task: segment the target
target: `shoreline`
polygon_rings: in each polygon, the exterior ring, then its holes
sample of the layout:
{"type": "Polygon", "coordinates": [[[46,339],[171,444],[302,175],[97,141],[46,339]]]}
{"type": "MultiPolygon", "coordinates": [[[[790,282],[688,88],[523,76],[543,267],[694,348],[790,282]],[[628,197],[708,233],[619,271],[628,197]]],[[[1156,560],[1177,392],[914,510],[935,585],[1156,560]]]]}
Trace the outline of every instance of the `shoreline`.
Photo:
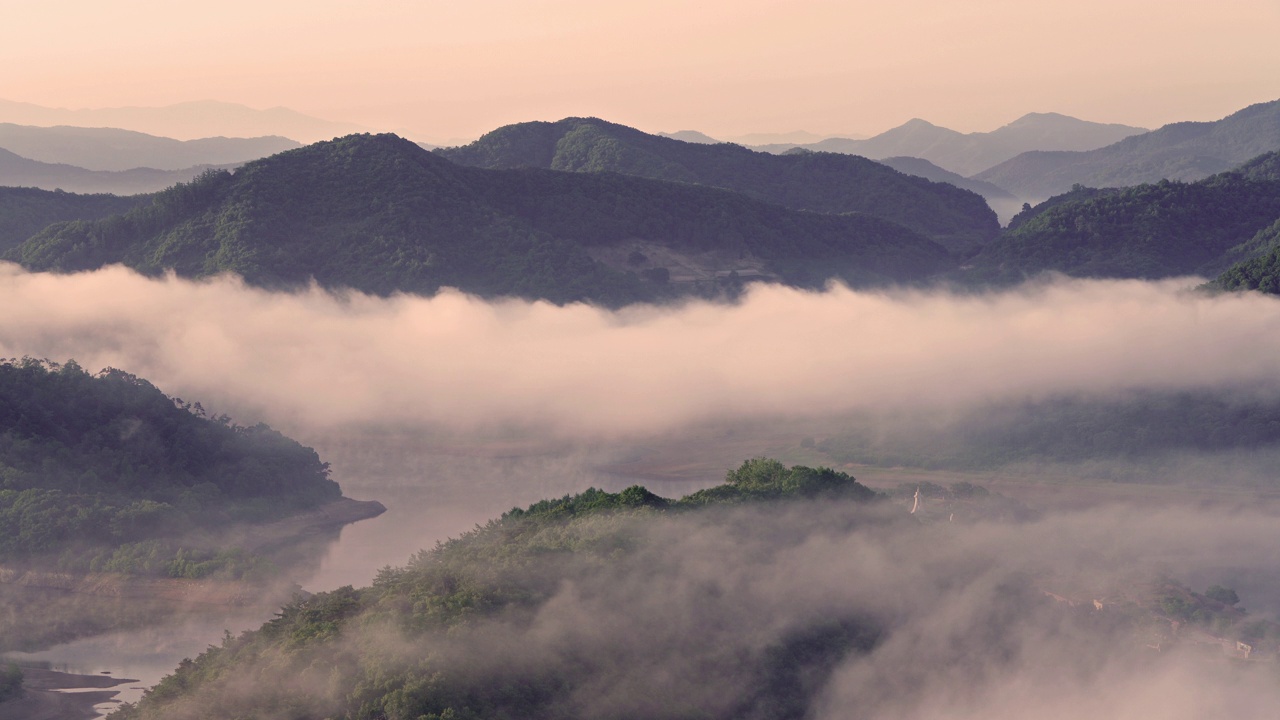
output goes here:
{"type": "Polygon", "coordinates": [[[27,668],[23,667],[23,697],[0,703],[0,720],[92,720],[103,716],[96,706],[117,701],[118,690],[110,689],[140,681],[128,678],[117,678],[106,674],[94,675],[83,675],[67,673],[41,668],[27,668]]]}

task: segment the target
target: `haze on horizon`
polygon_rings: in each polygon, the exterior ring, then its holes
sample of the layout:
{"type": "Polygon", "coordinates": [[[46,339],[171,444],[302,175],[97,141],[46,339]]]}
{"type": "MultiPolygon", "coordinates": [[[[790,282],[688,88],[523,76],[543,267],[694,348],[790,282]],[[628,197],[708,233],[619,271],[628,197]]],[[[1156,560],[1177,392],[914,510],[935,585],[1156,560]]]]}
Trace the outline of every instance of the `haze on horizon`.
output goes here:
{"type": "Polygon", "coordinates": [[[215,11],[151,0],[106,4],[70,0],[10,7],[0,31],[0,59],[7,68],[0,99],[64,108],[149,107],[210,98],[260,108],[283,106],[322,118],[406,133],[434,143],[473,137],[506,123],[589,114],[653,131],[696,129],[720,137],[802,129],[823,134],[875,134],[916,116],[964,132],[992,130],[1028,112],[1059,112],[1089,120],[1153,127],[1176,121],[1218,119],[1246,105],[1280,98],[1280,57],[1273,49],[1280,27],[1280,4],[1272,0],[1228,0],[1213,4],[1187,0],[1087,0],[1034,3],[992,0],[961,4],[930,0],[860,2],[753,0],[692,5],[664,0],[589,3],[582,0],[503,1],[453,4],[392,1],[363,4],[285,0],[268,4],[229,0],[215,11]]]}

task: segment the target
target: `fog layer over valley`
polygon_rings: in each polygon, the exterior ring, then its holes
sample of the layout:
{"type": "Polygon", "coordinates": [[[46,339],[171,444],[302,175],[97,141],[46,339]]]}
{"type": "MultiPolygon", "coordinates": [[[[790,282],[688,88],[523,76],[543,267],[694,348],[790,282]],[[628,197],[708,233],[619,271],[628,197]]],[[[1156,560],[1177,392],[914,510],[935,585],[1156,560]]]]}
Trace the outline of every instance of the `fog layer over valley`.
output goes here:
{"type": "Polygon", "coordinates": [[[1160,282],[1063,280],[999,293],[955,295],[944,292],[853,292],[837,286],[821,293],[758,285],[736,304],[692,302],[671,309],[637,305],[614,313],[583,305],[483,301],[449,291],[435,297],[332,295],[321,290],[281,295],[246,287],[230,277],[206,282],[144,278],[119,267],[72,275],[32,274],[4,265],[0,282],[0,355],[74,359],[87,368],[117,367],[146,378],[171,395],[198,398],[216,411],[261,420],[305,441],[307,427],[392,426],[537,429],[579,438],[664,431],[705,419],[820,415],[853,410],[932,406],[943,407],[1080,392],[1101,395],[1136,386],[1167,390],[1265,385],[1280,379],[1280,302],[1256,294],[1210,296],[1192,292],[1195,279],[1160,282]]]}
{"type": "Polygon", "coordinates": [[[1227,664],[1215,633],[1190,622],[1177,631],[1159,608],[1190,591],[1168,577],[1209,573],[1219,583],[1233,579],[1222,567],[1248,558],[1250,572],[1274,581],[1241,601],[1276,592],[1275,517],[1135,508],[1060,514],[1025,522],[983,520],[957,508],[958,522],[916,520],[900,504],[830,500],[672,510],[651,497],[642,504],[591,513],[587,500],[544,503],[416,558],[405,570],[383,571],[369,591],[339,591],[290,609],[259,634],[227,640],[128,717],[200,718],[209,717],[491,717],[936,718],[1080,717],[1202,718],[1224,707],[1254,718],[1280,700],[1272,664],[1227,664]]]}
{"type": "MultiPolygon", "coordinates": [[[[287,647],[276,644],[282,629],[232,640],[192,669],[189,687],[132,717],[417,717],[464,707],[531,717],[647,716],[891,718],[1136,717],[1198,718],[1225,708],[1250,717],[1279,702],[1273,663],[1225,663],[1223,650],[1242,638],[1270,658],[1280,631],[1268,622],[1280,608],[1272,417],[1280,406],[1280,300],[1258,294],[1202,294],[1195,278],[1158,282],[1057,279],[997,292],[803,290],[755,285],[736,302],[622,308],[483,300],[448,290],[434,297],[268,292],[227,276],[204,281],[144,277],[119,267],[68,275],[33,273],[0,265],[0,355],[74,359],[84,368],[116,367],[246,424],[261,421],[318,450],[349,497],[384,501],[387,515],[352,525],[302,586],[324,594],[286,612],[287,647]],[[404,570],[378,571],[516,507],[596,486],[615,493],[638,481],[662,497],[675,498],[714,484],[743,459],[766,453],[810,465],[835,464],[895,496],[875,504],[800,501],[667,513],[656,500],[601,515],[558,516],[513,535],[494,524],[442,555],[420,555],[404,570]],[[1143,485],[1096,482],[1122,463],[1148,464],[1143,485]],[[1009,480],[1014,466],[1030,484],[1076,496],[1039,504],[1009,480]],[[1204,599],[1215,584],[1240,593],[1236,605],[1204,599]],[[923,488],[924,511],[908,515],[914,487],[923,488]],[[963,478],[991,488],[965,501],[963,478]],[[438,566],[461,584],[433,585],[438,566]],[[332,614],[339,631],[311,634],[332,614]],[[1089,464],[1091,485],[1071,475],[1089,464]]],[[[201,625],[180,652],[219,641],[201,625]]],[[[226,622],[234,632],[257,624],[251,616],[226,622]]]]}

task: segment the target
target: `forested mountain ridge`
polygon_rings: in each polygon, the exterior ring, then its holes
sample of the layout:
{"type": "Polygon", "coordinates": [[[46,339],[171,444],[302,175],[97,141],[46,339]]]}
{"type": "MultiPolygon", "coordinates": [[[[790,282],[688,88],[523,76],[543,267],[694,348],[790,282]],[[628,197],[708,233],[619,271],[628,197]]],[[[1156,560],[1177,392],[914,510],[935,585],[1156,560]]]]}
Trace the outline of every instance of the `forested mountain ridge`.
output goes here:
{"type": "Polygon", "coordinates": [[[904,174],[864,158],[830,153],[801,153],[779,156],[754,151],[732,144],[696,144],[648,134],[632,128],[593,118],[569,118],[555,122],[527,122],[496,129],[467,146],[438,149],[436,153],[462,164],[487,168],[539,168],[586,173],[610,172],[723,188],[786,207],[823,213],[865,213],[909,227],[959,254],[971,253],[999,233],[998,221],[981,197],[955,187],[904,174]]]}
{"type": "Polygon", "coordinates": [[[1028,152],[972,176],[976,179],[991,182],[1027,199],[1044,198],[1068,191],[1075,184],[1097,187],[1121,187],[1168,180],[1196,181],[1228,170],[1256,156],[1280,149],[1280,100],[1250,106],[1218,121],[1173,123],[1147,133],[1126,138],[1108,146],[1084,152],[1028,152]]]}
{"type": "Polygon", "coordinates": [[[240,520],[272,519],[341,498],[341,491],[315,452],[263,425],[241,427],[225,416],[209,417],[201,407],[168,397],[145,380],[113,368],[92,376],[73,362],[60,365],[28,359],[0,362],[0,560],[26,562],[52,556],[67,570],[159,570],[172,559],[154,542],[200,528],[212,528],[240,520]]]}
{"type": "Polygon", "coordinates": [[[104,194],[84,195],[25,187],[0,187],[0,253],[17,246],[52,223],[74,220],[95,220],[126,212],[148,200],[137,197],[122,197],[104,194]]]}
{"type": "Polygon", "coordinates": [[[1083,277],[1157,278],[1189,274],[1215,275],[1228,266],[1267,249],[1266,229],[1280,218],[1280,153],[1273,153],[1255,159],[1237,169],[1191,183],[1169,181],[1116,189],[1078,188],[1015,217],[1005,234],[976,257],[961,276],[976,283],[1010,283],[1047,270],[1083,277]]]}
{"type": "MultiPolygon", "coordinates": [[[[628,682],[627,676],[649,676],[651,658],[636,655],[634,664],[618,643],[634,630],[614,624],[625,636],[595,639],[592,632],[559,634],[538,617],[554,611],[565,585],[580,587],[586,599],[639,583],[666,585],[677,570],[669,543],[656,530],[661,522],[700,518],[710,533],[728,527],[743,542],[770,548],[734,510],[770,505],[779,512],[815,503],[869,504],[878,495],[844,473],[756,459],[727,474],[725,484],[676,500],[666,500],[637,485],[614,494],[593,489],[515,509],[481,527],[417,554],[405,568],[384,568],[370,588],[344,588],[291,604],[259,630],[231,638],[182,666],[147,693],[139,704],[122,706],[115,718],[234,718],[266,708],[289,707],[292,717],[377,718],[560,718],[600,716],[581,704],[592,687],[628,682]],[[307,690],[316,672],[330,679],[324,687],[307,690]],[[477,665],[467,646],[486,656],[477,665]]],[[[679,630],[679,613],[737,613],[733,593],[721,592],[710,578],[690,596],[666,597],[669,627],[650,627],[659,644],[682,650],[664,661],[678,664],[685,652],[694,657],[700,681],[758,679],[740,693],[714,693],[716,700],[688,695],[635,700],[644,717],[801,717],[814,701],[812,686],[823,681],[840,659],[873,646],[882,629],[857,613],[810,618],[779,628],[763,622],[751,628],[727,619],[702,626],[717,642],[693,642],[679,630]],[[697,597],[701,607],[684,606],[697,597]]],[[[585,612],[576,619],[584,631],[599,618],[585,612]]]]}
{"type": "Polygon", "coordinates": [[[656,265],[636,247],[705,258],[725,274],[736,267],[758,267],[757,275],[813,287],[832,277],[856,283],[905,281],[925,277],[952,264],[945,250],[905,228],[865,215],[825,215],[790,210],[722,190],[608,173],[568,173],[534,169],[498,171],[460,166],[393,135],[358,135],[316,144],[246,164],[235,173],[212,172],[158,194],[152,204],[103,221],[54,224],[4,256],[34,270],[80,271],[118,262],[152,275],[170,268],[189,278],[234,271],[256,285],[294,288],[314,279],[326,287],[347,287],[374,293],[432,293],[445,285],[486,296],[508,295],[564,302],[583,299],[613,305],[705,292],[706,288],[677,284],[677,270],[656,265]]]}

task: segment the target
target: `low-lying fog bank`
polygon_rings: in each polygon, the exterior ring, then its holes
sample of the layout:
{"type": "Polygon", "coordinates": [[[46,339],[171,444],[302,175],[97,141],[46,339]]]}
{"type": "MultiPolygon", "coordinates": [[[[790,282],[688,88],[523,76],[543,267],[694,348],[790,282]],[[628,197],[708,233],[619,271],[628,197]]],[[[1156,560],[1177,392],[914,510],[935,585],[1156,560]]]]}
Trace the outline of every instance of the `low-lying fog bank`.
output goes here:
{"type": "Polygon", "coordinates": [[[1036,284],[1001,293],[960,295],[943,292],[855,292],[836,286],[823,293],[757,285],[736,305],[694,302],[675,307],[632,307],[615,313],[581,305],[484,301],[449,291],[433,297],[266,293],[227,278],[206,282],[145,278],[119,267],[73,275],[30,274],[10,264],[0,269],[0,354],[75,359],[85,368],[119,367],[244,421],[261,420],[304,440],[306,428],[349,425],[529,428],[578,438],[653,432],[716,417],[790,416],[918,406],[954,407],[991,401],[1079,393],[1103,396],[1127,388],[1186,389],[1273,385],[1280,379],[1280,300],[1256,295],[1207,296],[1190,291],[1195,281],[1062,281],[1036,284]]]}

